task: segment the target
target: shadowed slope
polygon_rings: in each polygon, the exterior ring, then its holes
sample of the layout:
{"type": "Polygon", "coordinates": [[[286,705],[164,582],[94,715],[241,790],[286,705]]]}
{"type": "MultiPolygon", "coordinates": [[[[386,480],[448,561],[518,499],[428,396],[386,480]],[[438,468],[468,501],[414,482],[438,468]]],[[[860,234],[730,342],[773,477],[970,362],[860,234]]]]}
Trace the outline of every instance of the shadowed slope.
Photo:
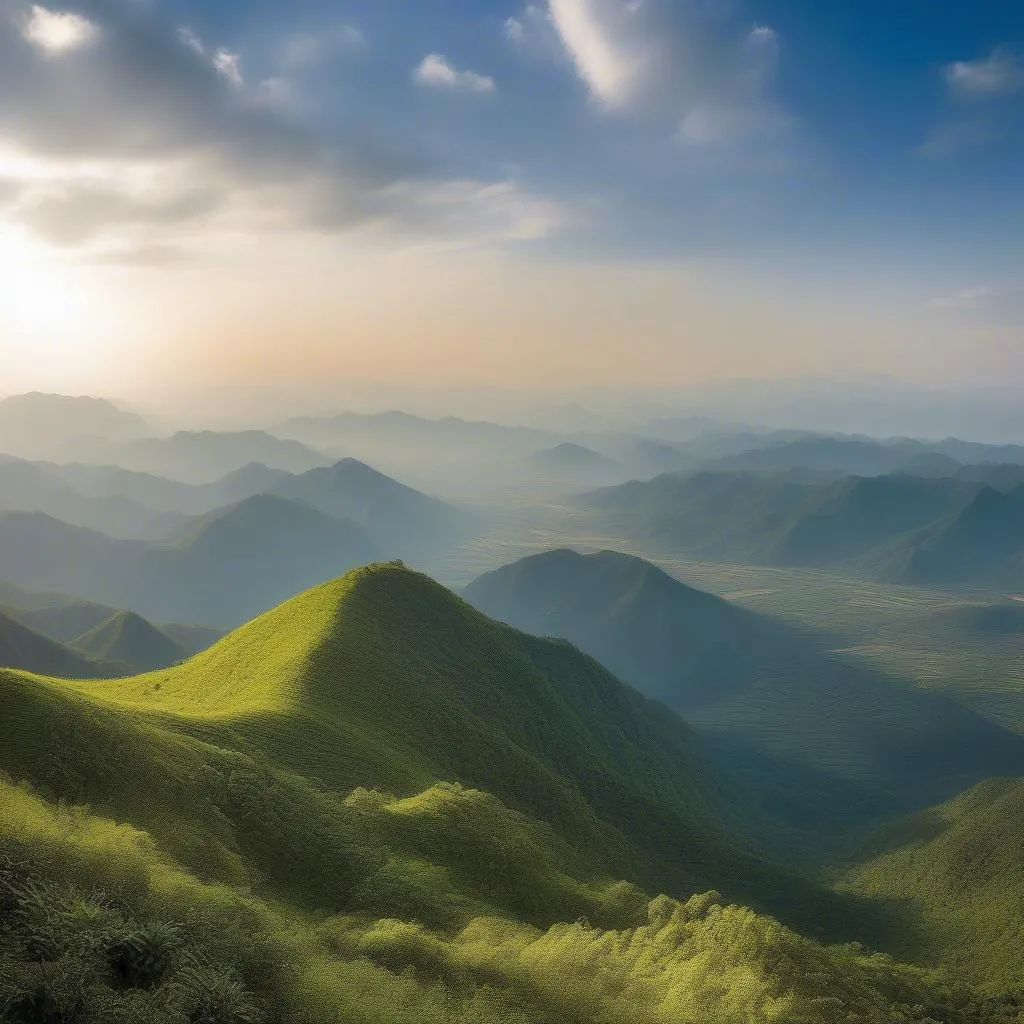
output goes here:
{"type": "Polygon", "coordinates": [[[910,809],[943,799],[984,778],[1024,770],[1024,738],[1010,733],[938,694],[916,690],[852,660],[829,655],[811,639],[782,624],[683,585],[647,561],[613,552],[584,556],[567,550],[536,555],[482,577],[468,587],[465,595],[487,613],[528,631],[563,636],[581,647],[630,684],[675,708],[689,721],[731,741],[743,741],[816,770],[871,784],[895,807],[910,809]]]}
{"type": "Polygon", "coordinates": [[[118,658],[106,657],[91,658],[70,649],[28,628],[7,615],[0,614],[0,667],[19,669],[58,677],[77,678],[89,678],[116,670],[118,658]]]}
{"type": "Polygon", "coordinates": [[[129,666],[133,672],[144,672],[166,667],[184,659],[192,652],[139,616],[130,612],[119,612],[106,621],[75,640],[74,647],[88,656],[108,662],[118,662],[129,666]]]}

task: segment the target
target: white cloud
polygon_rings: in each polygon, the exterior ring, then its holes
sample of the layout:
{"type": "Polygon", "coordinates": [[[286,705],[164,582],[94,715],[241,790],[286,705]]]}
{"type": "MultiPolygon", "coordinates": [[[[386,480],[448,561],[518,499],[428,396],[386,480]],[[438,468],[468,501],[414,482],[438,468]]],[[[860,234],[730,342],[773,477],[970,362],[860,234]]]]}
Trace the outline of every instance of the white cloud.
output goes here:
{"type": "Polygon", "coordinates": [[[941,71],[950,90],[962,98],[980,99],[1010,94],[1024,90],[1024,63],[1007,47],[997,47],[988,57],[971,61],[959,61],[946,65],[941,71]]]}
{"type": "Polygon", "coordinates": [[[240,67],[240,56],[221,48],[213,56],[212,63],[217,72],[223,76],[233,88],[243,88],[244,82],[240,67]]]}
{"type": "Polygon", "coordinates": [[[53,11],[40,5],[34,5],[23,27],[24,38],[47,53],[60,54],[74,50],[88,43],[96,34],[97,30],[95,25],[87,19],[75,13],[53,11]]]}
{"type": "Polygon", "coordinates": [[[491,77],[482,75],[472,71],[456,69],[444,56],[438,53],[430,53],[413,71],[413,81],[420,86],[461,90],[478,93],[493,93],[496,88],[494,81],[491,77]]]}
{"type": "Polygon", "coordinates": [[[640,9],[621,0],[549,0],[550,17],[567,52],[572,59],[579,75],[586,83],[595,97],[609,108],[623,108],[637,96],[654,55],[644,40],[637,38],[634,25],[640,9]]]}
{"type": "Polygon", "coordinates": [[[514,17],[509,17],[504,24],[504,29],[506,37],[509,41],[517,45],[523,44],[527,38],[527,31],[524,23],[521,19],[514,17]]]}
{"type": "Polygon", "coordinates": [[[286,40],[279,57],[281,66],[287,69],[294,69],[306,67],[322,62],[337,53],[358,51],[366,46],[366,39],[361,30],[348,24],[344,24],[315,33],[309,32],[297,33],[286,40]]]}
{"type": "MultiPolygon", "coordinates": [[[[368,134],[361,118],[335,120],[327,129],[292,115],[296,104],[285,79],[269,76],[244,84],[237,54],[204,42],[193,32],[165,22],[158,6],[129,0],[114,3],[95,1],[87,9],[95,13],[95,43],[68,60],[59,60],[20,32],[0,32],[0,203],[3,220],[83,259],[167,259],[176,254],[211,251],[242,236],[274,233],[277,239],[371,233],[385,244],[404,245],[409,238],[451,246],[506,242],[543,237],[566,222],[560,206],[498,175],[495,180],[455,180],[407,139],[368,134]]],[[[489,90],[494,88],[449,66],[455,84],[442,72],[440,86],[489,90]]]]}
{"type": "Polygon", "coordinates": [[[201,40],[190,27],[185,26],[178,29],[177,35],[180,41],[191,50],[200,55],[205,55],[205,46],[201,40]]]}
{"type": "Polygon", "coordinates": [[[671,0],[547,0],[543,10],[532,3],[506,25],[506,35],[518,46],[546,35],[569,60],[593,99],[606,111],[659,122],[685,146],[707,148],[781,138],[795,123],[772,96],[780,49],[779,34],[767,24],[740,25],[733,16],[731,3],[682,4],[671,0]]]}

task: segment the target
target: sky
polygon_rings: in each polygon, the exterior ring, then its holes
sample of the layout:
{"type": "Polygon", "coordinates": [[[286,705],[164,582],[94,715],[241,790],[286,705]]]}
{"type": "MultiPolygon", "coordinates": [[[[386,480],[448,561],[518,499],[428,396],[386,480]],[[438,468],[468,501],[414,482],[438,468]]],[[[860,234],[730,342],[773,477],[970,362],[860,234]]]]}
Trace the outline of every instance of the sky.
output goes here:
{"type": "Polygon", "coordinates": [[[289,0],[68,0],[55,6],[0,0],[0,394],[29,388],[137,396],[225,385],[296,388],[387,381],[407,386],[684,386],[719,378],[884,374],[928,384],[1024,381],[1024,6],[1017,0],[470,0],[289,0]]]}

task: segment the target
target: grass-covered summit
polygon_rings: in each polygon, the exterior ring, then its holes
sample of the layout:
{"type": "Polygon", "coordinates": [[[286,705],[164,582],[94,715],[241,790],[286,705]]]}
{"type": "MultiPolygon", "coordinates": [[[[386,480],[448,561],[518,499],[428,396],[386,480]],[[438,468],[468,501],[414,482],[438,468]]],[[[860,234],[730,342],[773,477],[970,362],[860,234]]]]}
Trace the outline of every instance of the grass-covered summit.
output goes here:
{"type": "Polygon", "coordinates": [[[717,827],[714,786],[691,756],[688,729],[663,706],[646,701],[565,642],[537,640],[491,621],[437,584],[398,565],[375,565],[309,591],[251,622],[183,665],[127,680],[73,682],[0,671],[0,1017],[92,1024],[271,1024],[452,1024],[629,1024],[863,1021],[868,1024],[1013,1022],[1004,1006],[936,975],[849,947],[826,947],[813,937],[857,928],[857,899],[835,898],[748,854],[717,827]],[[741,905],[774,906],[807,935],[741,905]]]}

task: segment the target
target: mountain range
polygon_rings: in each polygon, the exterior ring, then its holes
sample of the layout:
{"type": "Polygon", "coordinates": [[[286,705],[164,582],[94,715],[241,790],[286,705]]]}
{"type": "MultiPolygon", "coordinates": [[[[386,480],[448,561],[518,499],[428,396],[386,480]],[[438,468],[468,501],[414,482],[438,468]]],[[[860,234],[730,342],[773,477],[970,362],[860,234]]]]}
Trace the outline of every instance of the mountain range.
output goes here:
{"type": "Polygon", "coordinates": [[[597,512],[609,530],[637,541],[707,559],[823,568],[836,567],[865,572],[893,582],[1011,587],[1024,583],[1024,487],[1003,492],[983,483],[948,478],[930,479],[901,475],[816,481],[758,474],[702,472],[690,475],[668,475],[594,492],[580,499],[580,504],[597,512]]]}
{"type": "Polygon", "coordinates": [[[377,541],[356,523],[332,519],[304,504],[273,496],[256,496],[187,524],[180,532],[159,543],[117,540],[96,532],[73,527],[40,514],[0,513],[0,577],[25,587],[62,592],[92,602],[131,609],[153,621],[191,622],[218,627],[234,626],[302,588],[377,556],[377,541]]]}

